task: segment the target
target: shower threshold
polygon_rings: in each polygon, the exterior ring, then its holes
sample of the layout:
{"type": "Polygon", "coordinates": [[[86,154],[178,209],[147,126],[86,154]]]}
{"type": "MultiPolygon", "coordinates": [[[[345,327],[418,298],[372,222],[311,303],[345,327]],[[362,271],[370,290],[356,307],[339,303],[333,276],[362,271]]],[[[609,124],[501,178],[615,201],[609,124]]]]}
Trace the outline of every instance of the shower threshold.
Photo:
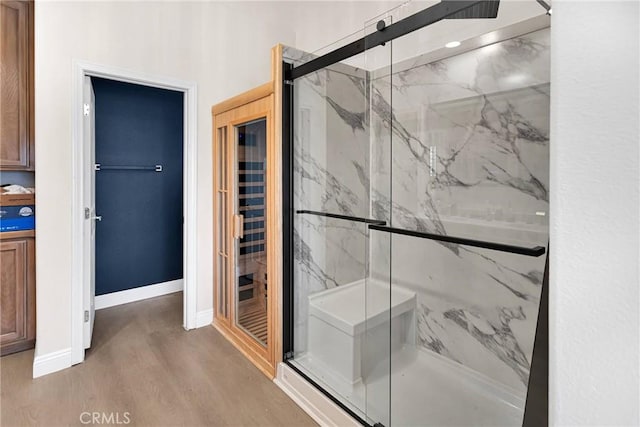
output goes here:
{"type": "Polygon", "coordinates": [[[503,389],[484,378],[462,369],[460,365],[430,351],[407,345],[392,354],[391,361],[392,371],[389,373],[389,362],[381,363],[364,379],[352,384],[346,383],[307,353],[290,361],[310,378],[341,401],[348,408],[372,425],[382,420],[383,424],[395,426],[414,426],[418,425],[443,427],[480,426],[522,426],[525,396],[519,396],[503,389]]]}

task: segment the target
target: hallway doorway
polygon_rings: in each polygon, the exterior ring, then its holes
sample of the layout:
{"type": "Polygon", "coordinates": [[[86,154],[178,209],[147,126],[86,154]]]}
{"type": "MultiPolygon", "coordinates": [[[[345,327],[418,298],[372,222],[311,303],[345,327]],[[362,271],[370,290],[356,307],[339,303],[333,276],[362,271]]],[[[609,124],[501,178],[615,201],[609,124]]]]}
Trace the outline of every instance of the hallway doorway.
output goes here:
{"type": "Polygon", "coordinates": [[[174,91],[92,77],[92,83],[95,95],[95,126],[96,211],[101,218],[96,224],[96,297],[104,303],[97,302],[97,308],[105,308],[126,300],[106,297],[126,290],[161,285],[168,291],[182,290],[183,268],[182,262],[183,236],[182,230],[183,218],[183,92],[174,91]]]}
{"type": "Polygon", "coordinates": [[[81,212],[81,216],[74,216],[73,227],[74,265],[72,309],[72,364],[84,361],[84,350],[91,346],[95,310],[176,292],[183,290],[183,329],[196,328],[196,258],[195,254],[196,170],[196,84],[171,79],[152,77],[88,63],[75,62],[75,102],[82,114],[74,122],[74,145],[77,155],[74,161],[74,212],[81,212]]]}
{"type": "MultiPolygon", "coordinates": [[[[92,96],[86,118],[89,122],[94,160],[88,165],[91,185],[86,190],[89,205],[88,232],[91,236],[85,249],[93,260],[88,267],[87,281],[93,282],[90,298],[95,298],[94,308],[99,309],[183,290],[183,137],[183,92],[152,87],[96,77],[87,77],[92,96]]],[[[85,349],[91,345],[93,312],[90,312],[90,325],[85,337],[85,349]]]]}

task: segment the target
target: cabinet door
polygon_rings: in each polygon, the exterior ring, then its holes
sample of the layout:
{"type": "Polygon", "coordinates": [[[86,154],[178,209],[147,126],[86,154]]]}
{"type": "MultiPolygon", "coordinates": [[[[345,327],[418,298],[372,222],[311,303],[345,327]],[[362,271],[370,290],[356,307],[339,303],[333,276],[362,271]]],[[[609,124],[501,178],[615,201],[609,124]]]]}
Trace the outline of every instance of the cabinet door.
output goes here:
{"type": "Polygon", "coordinates": [[[32,155],[30,144],[30,109],[31,81],[30,60],[31,50],[30,6],[28,2],[16,1],[1,1],[0,6],[0,61],[2,65],[0,72],[0,168],[6,170],[14,169],[19,170],[28,169],[32,167],[30,159],[32,155]]]}
{"type": "Polygon", "coordinates": [[[27,239],[21,240],[10,240],[0,241],[0,299],[1,313],[0,342],[4,348],[7,344],[27,339],[27,306],[26,302],[28,274],[27,267],[28,245],[27,239]]]}

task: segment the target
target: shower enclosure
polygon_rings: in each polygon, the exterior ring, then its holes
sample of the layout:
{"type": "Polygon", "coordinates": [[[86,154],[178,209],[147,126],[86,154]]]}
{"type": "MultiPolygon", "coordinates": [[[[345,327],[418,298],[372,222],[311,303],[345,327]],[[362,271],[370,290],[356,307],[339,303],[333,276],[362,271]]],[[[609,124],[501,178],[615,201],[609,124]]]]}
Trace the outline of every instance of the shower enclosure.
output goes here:
{"type": "Polygon", "coordinates": [[[284,356],[287,363],[364,424],[389,426],[446,425],[522,425],[546,262],[549,201],[549,18],[539,2],[455,2],[408,3],[364,24],[363,32],[313,55],[285,48],[284,139],[284,356]]]}

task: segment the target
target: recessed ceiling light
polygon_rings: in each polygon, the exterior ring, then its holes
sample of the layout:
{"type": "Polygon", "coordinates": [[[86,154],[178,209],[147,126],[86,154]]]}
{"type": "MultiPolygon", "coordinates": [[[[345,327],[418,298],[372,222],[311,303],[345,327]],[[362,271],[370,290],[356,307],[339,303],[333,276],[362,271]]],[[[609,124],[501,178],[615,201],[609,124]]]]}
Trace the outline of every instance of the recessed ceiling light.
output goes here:
{"type": "Polygon", "coordinates": [[[446,43],[445,47],[448,48],[454,48],[460,46],[461,43],[458,41],[453,41],[446,43]]]}

